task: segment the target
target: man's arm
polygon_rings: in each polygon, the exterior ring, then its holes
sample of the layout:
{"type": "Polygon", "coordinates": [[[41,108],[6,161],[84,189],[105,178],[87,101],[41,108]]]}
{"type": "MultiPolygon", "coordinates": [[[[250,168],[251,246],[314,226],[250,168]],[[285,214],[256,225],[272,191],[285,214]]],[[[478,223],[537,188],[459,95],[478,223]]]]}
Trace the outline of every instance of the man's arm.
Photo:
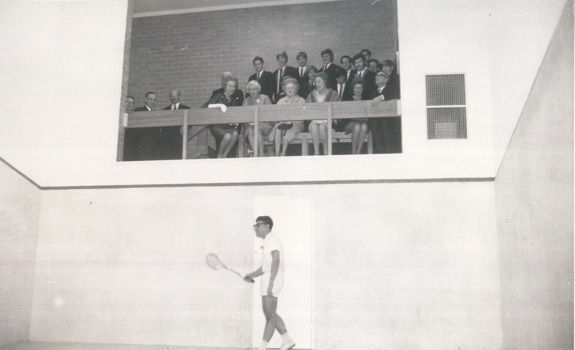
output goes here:
{"type": "Polygon", "coordinates": [[[271,251],[272,259],[270,278],[269,285],[267,291],[267,295],[269,296],[273,296],[272,291],[274,282],[279,270],[280,260],[280,252],[277,250],[271,251]]]}
{"type": "Polygon", "coordinates": [[[252,282],[254,277],[258,277],[262,275],[263,273],[261,266],[260,268],[259,268],[253,272],[248,274],[244,276],[244,280],[251,283],[252,282]]]}

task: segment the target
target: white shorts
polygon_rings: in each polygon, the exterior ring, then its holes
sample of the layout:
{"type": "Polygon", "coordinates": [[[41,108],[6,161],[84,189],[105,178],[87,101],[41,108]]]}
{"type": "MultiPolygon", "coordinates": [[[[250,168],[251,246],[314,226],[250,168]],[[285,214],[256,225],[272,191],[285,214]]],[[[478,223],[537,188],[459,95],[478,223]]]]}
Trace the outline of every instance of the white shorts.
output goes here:
{"type": "MultiPolygon", "coordinates": [[[[283,277],[283,273],[278,273],[274,282],[272,290],[272,293],[274,297],[278,297],[283,287],[284,282],[283,277]]],[[[268,295],[269,280],[271,275],[272,274],[268,272],[263,274],[260,280],[260,293],[263,297],[264,296],[268,295]]]]}

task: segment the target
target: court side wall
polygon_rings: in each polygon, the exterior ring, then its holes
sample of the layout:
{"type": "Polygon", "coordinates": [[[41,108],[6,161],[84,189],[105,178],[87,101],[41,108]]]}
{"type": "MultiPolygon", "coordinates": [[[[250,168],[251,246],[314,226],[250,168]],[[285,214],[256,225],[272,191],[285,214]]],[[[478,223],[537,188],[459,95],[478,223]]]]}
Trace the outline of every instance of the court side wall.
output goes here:
{"type": "MultiPolygon", "coordinates": [[[[252,317],[264,317],[259,312],[252,316],[251,286],[226,271],[213,271],[204,266],[205,253],[214,250],[227,258],[242,272],[251,268],[254,233],[251,226],[257,213],[253,213],[255,197],[307,196],[313,200],[314,277],[313,282],[315,349],[379,348],[439,349],[456,348],[497,349],[501,347],[499,271],[492,182],[432,182],[372,184],[108,189],[49,191],[42,192],[42,208],[31,337],[34,341],[149,344],[196,346],[246,347],[251,345],[252,317]]],[[[291,264],[286,271],[286,288],[289,288],[289,274],[297,274],[297,264],[291,264]]]]}
{"type": "Polygon", "coordinates": [[[506,349],[573,349],[573,111],[573,18],[572,5],[568,4],[565,9],[522,114],[495,181],[498,229],[500,250],[504,341],[506,349]]]}
{"type": "Polygon", "coordinates": [[[32,299],[34,275],[34,261],[36,248],[40,202],[40,190],[0,160],[0,320],[0,346],[28,340],[32,308],[32,299]]]}

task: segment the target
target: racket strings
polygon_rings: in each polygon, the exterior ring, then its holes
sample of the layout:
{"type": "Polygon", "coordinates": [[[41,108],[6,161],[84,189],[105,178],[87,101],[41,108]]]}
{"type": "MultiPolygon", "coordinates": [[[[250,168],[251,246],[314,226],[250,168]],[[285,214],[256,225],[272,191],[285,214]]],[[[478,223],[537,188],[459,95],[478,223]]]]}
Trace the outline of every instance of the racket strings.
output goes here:
{"type": "Polygon", "coordinates": [[[222,268],[223,264],[220,260],[218,256],[212,253],[211,253],[206,256],[206,262],[209,267],[213,269],[217,270],[222,268]]]}

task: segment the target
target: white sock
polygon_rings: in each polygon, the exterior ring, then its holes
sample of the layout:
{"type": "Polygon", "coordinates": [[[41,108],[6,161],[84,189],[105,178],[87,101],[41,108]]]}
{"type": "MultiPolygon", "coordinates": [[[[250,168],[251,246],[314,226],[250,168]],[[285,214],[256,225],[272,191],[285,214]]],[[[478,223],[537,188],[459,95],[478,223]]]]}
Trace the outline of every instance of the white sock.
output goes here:
{"type": "Polygon", "coordinates": [[[283,340],[284,345],[285,343],[292,342],[292,341],[287,331],[286,333],[285,333],[281,335],[283,340]]]}
{"type": "Polygon", "coordinates": [[[268,342],[263,340],[262,341],[260,345],[259,350],[266,350],[267,348],[268,342]]]}

